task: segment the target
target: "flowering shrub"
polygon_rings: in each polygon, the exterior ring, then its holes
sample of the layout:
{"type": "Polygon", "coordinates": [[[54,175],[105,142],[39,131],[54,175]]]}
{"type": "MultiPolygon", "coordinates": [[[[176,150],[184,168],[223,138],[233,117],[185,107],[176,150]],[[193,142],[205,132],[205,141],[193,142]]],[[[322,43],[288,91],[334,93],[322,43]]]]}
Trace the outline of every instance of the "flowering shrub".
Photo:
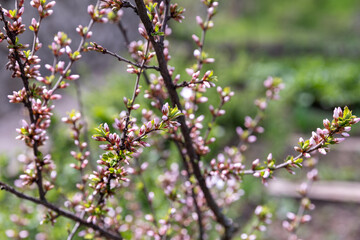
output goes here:
{"type": "MultiPolygon", "coordinates": [[[[324,119],[322,128],[318,128],[307,141],[301,138],[295,149],[299,154],[286,157],[284,161],[277,162],[270,153],[265,161],[256,158],[249,167],[245,165],[244,156],[249,144],[256,142],[258,135],[265,131],[260,123],[270,102],[279,98],[279,92],[285,87],[279,78],[268,77],[264,82],[265,96],[254,101],[259,114],[253,117],[247,116],[243,127],[235,128],[239,138],[236,145],[225,147],[224,151],[208,162],[206,158],[211,150],[211,144],[217,140],[212,131],[217,119],[226,113],[223,107],[235,93],[228,88],[216,87],[217,78],[211,70],[204,70],[204,65],[215,62],[204,50],[206,32],[214,26],[213,19],[217,12],[218,2],[214,0],[201,0],[207,11],[205,17],[196,16],[196,22],[201,29],[201,36],[191,35],[197,47],[193,52],[195,63],[186,70],[187,76],[175,75],[175,68],[171,65],[170,44],[167,38],[171,33],[169,21],[181,22],[186,10],[168,0],[150,1],[99,0],[96,4],[87,6],[90,19],[88,26],[78,26],[76,30],[81,40],[77,48],[71,47],[71,40],[64,32],[58,32],[48,47],[55,60],[51,63],[42,63],[37,54],[43,44],[38,37],[42,22],[53,13],[55,1],[33,0],[29,3],[38,13],[38,19],[32,19],[28,26],[34,37],[31,44],[21,43],[20,37],[27,29],[21,18],[25,9],[24,0],[15,1],[15,9],[9,10],[0,7],[3,29],[0,33],[0,39],[9,49],[7,69],[12,73],[12,77],[22,81],[24,87],[8,96],[10,102],[22,104],[27,111],[28,117],[17,130],[19,140],[23,140],[32,153],[24,159],[24,171],[15,182],[16,189],[1,181],[0,188],[22,199],[44,206],[47,210],[42,223],[56,224],[58,216],[72,220],[74,225],[64,233],[70,239],[77,235],[86,239],[191,239],[195,238],[204,239],[214,238],[231,239],[237,235],[242,239],[256,239],[259,231],[264,231],[271,220],[271,211],[265,206],[257,206],[254,210],[255,225],[246,233],[242,224],[226,214],[226,209],[231,209],[234,202],[238,201],[242,193],[240,183],[247,174],[259,178],[265,186],[278,169],[285,169],[291,173],[305,164],[311,166],[308,176],[308,181],[300,190],[302,200],[297,214],[289,213],[282,226],[290,232],[291,239],[297,239],[296,231],[300,224],[311,220],[304,210],[312,210],[313,205],[307,197],[309,186],[317,177],[316,164],[310,164],[316,152],[326,155],[331,145],[340,143],[349,135],[352,125],[360,121],[348,108],[335,108],[332,120],[324,119]],[[60,159],[53,159],[44,146],[49,138],[47,130],[51,127],[55,101],[61,98],[62,89],[70,86],[81,76],[71,73],[71,68],[88,50],[105,54],[127,64],[127,71],[135,79],[132,96],[122,98],[125,108],[112,123],[99,123],[91,140],[99,142],[103,152],[96,163],[89,164],[91,154],[86,136],[87,126],[80,109],[72,111],[61,120],[71,128],[71,137],[77,149],[70,152],[75,161],[69,167],[76,170],[82,179],[75,186],[76,194],[64,194],[63,206],[48,201],[47,194],[56,188],[56,165],[62,164],[60,159]],[[123,11],[130,11],[141,20],[138,30],[142,40],[127,43],[131,59],[126,58],[91,40],[93,24],[117,24],[127,40],[127,32],[123,26],[123,11]],[[182,161],[172,163],[169,167],[163,166],[157,184],[147,182],[143,175],[149,165],[148,161],[140,162],[144,148],[153,148],[160,155],[165,155],[162,145],[165,141],[173,142],[179,156],[182,161]],[[207,103],[206,91],[215,86],[219,97],[218,106],[208,105],[210,119],[200,114],[198,110],[207,103]],[[167,212],[157,212],[153,204],[156,199],[154,188],[168,199],[169,207],[167,212]],[[141,206],[139,197],[135,193],[134,177],[139,178],[145,197],[145,208],[141,206]],[[143,95],[150,103],[150,108],[139,106],[138,95],[143,95]],[[29,187],[36,185],[37,197],[21,192],[20,188],[30,192],[29,187]],[[142,108],[140,119],[134,117],[142,108]],[[124,209],[118,205],[125,198],[124,209]],[[42,66],[46,68],[45,72],[40,71],[42,66]]],[[[7,237],[27,238],[28,232],[8,230],[7,237]]],[[[44,239],[46,235],[37,235],[37,239],[44,239]]]]}

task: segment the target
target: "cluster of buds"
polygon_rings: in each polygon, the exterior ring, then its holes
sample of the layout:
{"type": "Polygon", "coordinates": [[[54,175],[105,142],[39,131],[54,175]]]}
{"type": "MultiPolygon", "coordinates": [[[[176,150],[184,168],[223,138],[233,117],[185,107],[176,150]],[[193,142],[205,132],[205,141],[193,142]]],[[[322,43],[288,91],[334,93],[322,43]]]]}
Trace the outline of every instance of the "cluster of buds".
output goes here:
{"type": "Polygon", "coordinates": [[[97,190],[105,188],[108,190],[103,190],[105,195],[111,195],[112,189],[119,186],[122,181],[129,181],[126,177],[128,174],[123,165],[124,162],[128,164],[131,158],[133,153],[137,152],[137,148],[151,146],[147,142],[143,141],[149,133],[159,130],[171,129],[180,125],[175,119],[182,114],[180,112],[176,107],[171,109],[167,103],[162,107],[162,121],[156,118],[144,124],[139,128],[135,125],[135,119],[129,121],[125,112],[120,114],[120,119],[115,119],[114,127],[123,132],[123,137],[121,137],[116,133],[111,133],[108,124],[100,125],[96,130],[98,133],[92,136],[96,141],[107,142],[107,144],[99,146],[106,151],[97,162],[99,165],[103,165],[105,167],[99,167],[90,177],[92,181],[92,187],[97,190]]]}
{"type": "Polygon", "coordinates": [[[267,227],[271,222],[272,214],[270,211],[270,209],[264,206],[259,206],[261,205],[257,206],[254,212],[257,219],[256,223],[252,228],[252,230],[250,234],[246,234],[246,233],[241,234],[240,238],[244,240],[256,240],[257,238],[258,237],[254,234],[256,230],[257,231],[263,232],[266,231],[267,227]]]}
{"type": "Polygon", "coordinates": [[[25,26],[22,22],[22,15],[24,12],[24,0],[20,0],[17,5],[17,9],[12,10],[2,9],[1,7],[1,9],[3,16],[5,16],[13,20],[13,23],[7,22],[9,30],[15,35],[17,35],[23,33],[25,30],[25,26]]]}
{"type": "Polygon", "coordinates": [[[346,139],[344,138],[349,136],[348,132],[351,130],[351,126],[359,122],[360,118],[357,118],[346,106],[343,111],[340,107],[334,109],[333,119],[331,123],[328,119],[323,120],[324,129],[317,128],[316,132],[312,132],[312,136],[307,140],[300,138],[298,142],[299,146],[295,146],[294,149],[302,154],[304,157],[309,158],[314,150],[316,150],[320,153],[324,155],[329,151],[328,145],[338,144],[346,139]],[[343,137],[333,137],[337,134],[343,137]]]}
{"type": "Polygon", "coordinates": [[[260,161],[261,160],[257,159],[252,162],[252,169],[254,172],[253,176],[257,177],[261,177],[262,181],[263,184],[267,185],[267,181],[272,178],[273,171],[275,170],[275,162],[276,162],[272,155],[272,153],[269,153],[267,157],[267,161],[265,162],[265,166],[261,165],[260,166],[260,161]]]}
{"type": "Polygon", "coordinates": [[[66,52],[65,48],[71,44],[71,39],[63,32],[59,32],[54,36],[54,40],[52,43],[49,47],[52,51],[54,56],[57,57],[58,57],[65,53],[66,52]]]}
{"type": "Polygon", "coordinates": [[[108,19],[106,17],[108,10],[109,9],[99,9],[99,7],[93,5],[89,5],[87,9],[87,11],[91,18],[94,22],[104,23],[108,22],[108,19]]]}
{"type": "Polygon", "coordinates": [[[204,20],[199,16],[196,17],[197,24],[204,30],[207,30],[213,27],[214,25],[214,24],[211,20],[216,13],[216,9],[218,6],[218,2],[214,1],[203,1],[203,2],[208,9],[207,10],[207,18],[208,19],[204,20]]]}
{"type": "Polygon", "coordinates": [[[183,15],[185,11],[185,9],[181,7],[179,7],[177,3],[173,4],[170,4],[170,14],[171,18],[172,18],[176,21],[180,23],[182,22],[182,21],[185,17],[183,15]]]}
{"type": "MultiPolygon", "coordinates": [[[[19,187],[30,186],[34,183],[35,183],[37,179],[36,168],[36,164],[40,164],[39,162],[35,163],[32,159],[24,155],[19,155],[18,159],[24,166],[24,173],[19,176],[19,180],[16,181],[16,185],[19,187]]],[[[50,155],[45,155],[41,164],[41,170],[46,173],[47,173],[49,177],[48,180],[44,181],[44,189],[46,192],[54,188],[54,184],[57,176],[56,167],[50,155]]]]}
{"type": "MultiPolygon", "coordinates": [[[[287,220],[283,221],[282,224],[283,228],[290,232],[293,232],[297,227],[298,229],[298,225],[301,224],[307,223],[311,221],[311,216],[307,214],[301,216],[297,216],[296,214],[292,212],[289,212],[286,214],[287,220]]],[[[308,198],[303,198],[301,204],[306,210],[311,210],[313,209],[312,205],[313,206],[308,198]]],[[[295,235],[294,237],[290,238],[296,240],[297,238],[294,239],[295,235]]]]}
{"type": "Polygon", "coordinates": [[[218,86],[217,89],[217,91],[220,97],[220,102],[219,107],[215,109],[211,104],[209,107],[210,113],[212,114],[213,118],[217,118],[217,117],[225,115],[226,112],[223,108],[222,110],[223,105],[229,101],[230,101],[231,97],[234,96],[234,92],[228,87],[222,88],[218,86]]]}
{"type": "Polygon", "coordinates": [[[124,3],[124,1],[120,0],[103,0],[100,2],[100,6],[99,9],[102,9],[106,10],[107,15],[107,19],[111,22],[116,23],[120,20],[123,14],[123,10],[121,8],[123,7],[124,3]]]}
{"type": "Polygon", "coordinates": [[[74,151],[69,152],[75,160],[77,160],[78,164],[73,163],[69,166],[77,170],[81,173],[83,179],[82,183],[77,185],[78,189],[80,189],[80,190],[84,188],[84,184],[86,181],[86,175],[83,175],[83,171],[84,169],[87,165],[89,161],[88,160],[90,153],[87,149],[87,143],[80,140],[80,135],[82,127],[83,129],[83,125],[80,121],[81,115],[80,113],[73,110],[72,112],[68,113],[68,116],[61,119],[64,123],[71,125],[72,135],[72,137],[74,141],[75,146],[78,148],[78,152],[74,151]]]}
{"type": "Polygon", "coordinates": [[[32,0],[30,3],[31,6],[37,9],[39,14],[40,18],[44,18],[50,16],[53,12],[53,10],[51,8],[57,3],[54,1],[52,1],[48,3],[45,2],[47,1],[39,0],[32,0]]]}
{"type": "Polygon", "coordinates": [[[88,27],[84,27],[81,25],[79,25],[76,29],[76,30],[81,37],[86,37],[84,38],[89,39],[92,35],[92,31],[89,31],[88,27]]]}
{"type": "MultiPolygon", "coordinates": [[[[266,88],[266,95],[268,99],[279,99],[279,92],[284,88],[284,84],[283,84],[281,79],[279,78],[274,78],[270,76],[264,81],[264,85],[266,88]]],[[[263,108],[264,105],[260,102],[259,105],[260,108],[263,108]]]]}
{"type": "Polygon", "coordinates": [[[141,63],[141,59],[139,57],[138,51],[143,52],[146,48],[145,43],[143,41],[139,40],[140,41],[133,41],[129,44],[128,49],[128,50],[131,55],[131,57],[139,63],[141,63]]]}
{"type": "Polygon", "coordinates": [[[34,123],[29,124],[24,120],[22,120],[22,126],[21,128],[17,128],[16,130],[19,134],[16,138],[16,139],[23,140],[28,147],[32,147],[36,144],[38,146],[44,145],[45,142],[48,138],[46,130],[42,128],[37,127],[34,123]]]}
{"type": "Polygon", "coordinates": [[[230,178],[235,178],[236,180],[240,180],[240,178],[242,171],[245,167],[242,163],[243,159],[242,156],[235,147],[231,148],[226,148],[225,150],[225,154],[222,153],[218,154],[217,158],[216,159],[212,159],[210,163],[211,169],[208,174],[211,176],[217,176],[221,179],[225,181],[232,179],[230,178]]]}

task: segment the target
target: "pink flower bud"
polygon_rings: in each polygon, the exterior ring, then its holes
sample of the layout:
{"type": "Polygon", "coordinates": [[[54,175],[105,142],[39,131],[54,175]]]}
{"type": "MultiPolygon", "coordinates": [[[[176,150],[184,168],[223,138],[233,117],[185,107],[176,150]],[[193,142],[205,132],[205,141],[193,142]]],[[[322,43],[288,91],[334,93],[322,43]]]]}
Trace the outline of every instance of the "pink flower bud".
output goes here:
{"type": "Polygon", "coordinates": [[[348,132],[352,129],[351,128],[349,125],[348,127],[344,127],[344,131],[346,132],[348,132]]]}
{"type": "Polygon", "coordinates": [[[336,108],[335,108],[333,113],[333,117],[334,119],[338,119],[340,116],[341,114],[342,116],[342,111],[340,107],[336,108]]]}
{"type": "Polygon", "coordinates": [[[168,115],[169,111],[169,104],[167,103],[165,103],[162,108],[162,114],[164,115],[168,115]]]}
{"type": "Polygon", "coordinates": [[[269,76],[264,82],[264,86],[267,88],[270,88],[272,86],[273,82],[273,78],[269,76]]]}
{"type": "Polygon", "coordinates": [[[320,148],[318,149],[319,153],[320,153],[324,155],[328,154],[327,153],[325,149],[324,148],[320,148]]]}
{"type": "Polygon", "coordinates": [[[344,141],[346,139],[344,138],[335,138],[334,141],[335,143],[339,143],[344,141]]]}
{"type": "Polygon", "coordinates": [[[137,110],[140,106],[140,104],[134,104],[132,107],[132,109],[137,110]]]}
{"type": "Polygon", "coordinates": [[[292,213],[293,212],[288,212],[286,215],[289,220],[294,220],[296,218],[296,214],[292,213]]]}
{"type": "Polygon", "coordinates": [[[197,24],[201,26],[202,28],[203,25],[203,21],[201,17],[200,16],[196,16],[196,18],[197,24]]]}
{"type": "Polygon", "coordinates": [[[110,131],[109,127],[107,123],[105,123],[103,127],[105,132],[109,132],[110,131]]]}
{"type": "Polygon", "coordinates": [[[305,223],[311,221],[312,217],[309,215],[304,215],[301,219],[301,223],[305,223]]]}
{"type": "Polygon", "coordinates": [[[76,80],[80,78],[81,77],[77,74],[74,74],[69,76],[68,75],[67,79],[73,81],[71,80],[76,80]]]}
{"type": "Polygon", "coordinates": [[[345,137],[349,137],[351,135],[349,133],[345,132],[341,133],[341,135],[345,137]]]}
{"type": "Polygon", "coordinates": [[[356,118],[352,120],[352,124],[355,124],[359,122],[360,120],[360,118],[356,118]]]}
{"type": "Polygon", "coordinates": [[[198,49],[194,50],[194,53],[193,53],[195,57],[195,58],[199,58],[201,54],[199,50],[198,49]]]}
{"type": "Polygon", "coordinates": [[[257,137],[253,135],[250,135],[248,138],[248,142],[250,143],[254,143],[257,139],[257,137]]]}
{"type": "Polygon", "coordinates": [[[260,215],[263,210],[263,207],[259,205],[259,206],[256,207],[255,212],[254,210],[255,215],[258,215],[256,216],[260,215]]]}
{"type": "Polygon", "coordinates": [[[47,3],[45,8],[48,9],[53,7],[56,3],[55,1],[53,1],[49,2],[48,5],[47,3]]]}
{"type": "Polygon", "coordinates": [[[197,35],[193,34],[192,37],[193,40],[198,44],[200,41],[199,37],[197,35]]]}
{"type": "Polygon", "coordinates": [[[267,178],[270,176],[270,170],[266,169],[264,172],[263,177],[264,178],[266,179],[267,178]]]}
{"type": "Polygon", "coordinates": [[[325,128],[329,128],[331,123],[330,122],[328,119],[324,119],[323,122],[323,124],[325,128]]]}

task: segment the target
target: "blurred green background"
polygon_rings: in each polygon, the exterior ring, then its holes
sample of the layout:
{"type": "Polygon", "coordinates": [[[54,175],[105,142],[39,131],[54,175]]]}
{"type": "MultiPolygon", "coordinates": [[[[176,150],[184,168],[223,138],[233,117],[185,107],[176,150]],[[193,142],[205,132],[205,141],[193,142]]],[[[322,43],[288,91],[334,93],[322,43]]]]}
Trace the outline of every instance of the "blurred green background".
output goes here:
{"type": "MultiPolygon", "coordinates": [[[[360,2],[355,0],[307,0],[297,1],[275,0],[228,0],[219,2],[219,10],[214,19],[215,27],[208,32],[204,50],[217,61],[204,67],[214,70],[214,75],[218,76],[218,85],[231,87],[235,94],[230,103],[225,105],[227,115],[218,119],[214,134],[218,139],[212,146],[211,153],[203,161],[209,161],[227,145],[235,143],[237,139],[234,130],[237,126],[242,126],[245,115],[253,116],[257,113],[252,101],[264,94],[263,81],[269,76],[281,77],[287,87],[281,92],[281,99],[271,103],[264,121],[265,132],[259,139],[259,143],[251,147],[247,160],[251,161],[256,158],[264,159],[270,151],[279,162],[288,154],[295,154],[292,150],[297,137],[311,137],[311,131],[322,126],[322,119],[331,118],[333,107],[346,105],[360,116],[360,2]]],[[[101,85],[85,82],[85,78],[94,78],[93,72],[82,62],[78,67],[87,91],[83,98],[90,130],[104,122],[110,123],[124,107],[122,101],[123,96],[130,97],[133,86],[132,76],[124,73],[124,65],[117,65],[105,75],[101,77],[101,85]]],[[[192,55],[195,45],[190,37],[194,33],[200,36],[200,28],[194,23],[196,15],[205,16],[205,11],[201,4],[188,0],[178,3],[186,8],[185,19],[182,24],[170,22],[173,33],[169,39],[170,43],[171,65],[176,67],[175,72],[186,78],[185,69],[195,63],[192,55]]],[[[50,133],[56,140],[56,147],[52,151],[53,158],[57,164],[59,173],[58,183],[60,187],[49,195],[49,200],[61,203],[61,192],[74,191],[73,184],[79,180],[72,170],[66,166],[73,161],[68,152],[74,147],[68,137],[69,132],[63,131],[64,125],[59,120],[60,116],[56,116],[50,133]]],[[[295,211],[299,205],[296,200],[269,197],[258,179],[246,178],[243,184],[245,194],[239,204],[233,206],[239,212],[266,202],[274,211],[275,216],[283,219],[286,211],[295,211]]],[[[336,152],[320,163],[320,178],[327,180],[336,180],[359,181],[359,152],[343,153],[340,160],[336,152]],[[338,164],[341,159],[346,164],[338,164]]],[[[339,207],[344,209],[344,205],[330,205],[320,202],[318,212],[312,213],[321,216],[313,225],[299,229],[304,239],[357,239],[358,230],[349,223],[347,232],[342,232],[330,227],[324,230],[329,213],[329,208],[333,210],[339,207]],[[317,238],[312,238],[313,231],[322,232],[317,238]]],[[[167,163],[158,160],[163,158],[151,150],[146,150],[140,161],[150,161],[150,168],[145,174],[145,178],[158,197],[154,204],[160,218],[169,207],[169,203],[157,188],[157,176],[163,173],[158,167],[181,161],[175,153],[167,163]]],[[[1,190],[0,199],[2,204],[13,205],[0,211],[0,239],[6,239],[4,233],[6,229],[29,229],[31,240],[40,231],[37,223],[39,216],[33,212],[22,215],[30,218],[29,226],[16,226],[9,221],[9,216],[19,201],[1,190]]],[[[46,225],[40,227],[41,231],[49,232],[52,239],[64,239],[64,228],[73,226],[66,220],[59,218],[58,223],[50,230],[46,225]]],[[[275,227],[259,239],[286,239],[286,234],[280,230],[281,222],[275,221],[275,227]]],[[[5,154],[0,159],[1,179],[11,183],[16,176],[11,176],[4,170],[10,165],[5,154]]],[[[138,179],[133,179],[137,188],[140,203],[146,210],[147,206],[138,179]]],[[[215,89],[210,89],[207,94],[211,103],[216,106],[218,98],[215,89]]],[[[94,161],[101,152],[97,150],[97,143],[92,143],[94,161]]],[[[149,102],[141,97],[138,101],[144,106],[149,106],[149,102]]],[[[347,216],[346,221],[356,221],[356,216],[343,214],[347,216]]],[[[347,204],[345,208],[354,213],[355,205],[347,204]]],[[[357,136],[360,132],[360,128],[356,127],[351,134],[357,136]]],[[[118,203],[126,209],[127,203],[124,199],[118,203]]],[[[200,112],[206,114],[206,104],[200,108],[200,112]]],[[[302,179],[304,174],[299,174],[294,179],[302,179]]],[[[169,149],[174,151],[174,147],[169,143],[169,149]]],[[[281,173],[280,177],[287,177],[286,173],[281,173]]],[[[69,90],[68,93],[75,95],[75,91],[69,90]]]]}

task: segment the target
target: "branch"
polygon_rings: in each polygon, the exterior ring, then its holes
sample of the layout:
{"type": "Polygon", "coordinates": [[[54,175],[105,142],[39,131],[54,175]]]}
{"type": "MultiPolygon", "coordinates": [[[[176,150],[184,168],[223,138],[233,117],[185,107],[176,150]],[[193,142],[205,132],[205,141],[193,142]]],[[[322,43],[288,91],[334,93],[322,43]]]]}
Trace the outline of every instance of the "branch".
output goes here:
{"type": "Polygon", "coordinates": [[[146,182],[142,174],[142,171],[140,162],[138,158],[135,158],[135,162],[138,169],[138,176],[143,186],[142,187],[143,192],[145,196],[150,209],[151,213],[153,217],[152,221],[155,227],[158,228],[159,228],[158,223],[156,216],[154,207],[151,199],[149,199],[149,191],[147,187],[146,182]]]}
{"type": "Polygon", "coordinates": [[[107,54],[112,56],[118,59],[118,61],[122,61],[132,65],[139,68],[148,69],[153,69],[159,71],[159,68],[156,66],[148,66],[143,64],[139,64],[131,61],[115,53],[110,51],[103,47],[94,43],[95,52],[96,51],[98,51],[104,54],[107,54]]]}
{"type": "MultiPolygon", "coordinates": [[[[127,106],[127,110],[128,110],[125,121],[125,127],[123,131],[123,134],[121,138],[121,148],[124,149],[125,149],[125,142],[128,132],[128,128],[131,112],[137,96],[138,95],[137,91],[139,87],[139,83],[142,71],[143,71],[145,64],[146,60],[145,58],[140,66],[140,70],[138,74],[137,75],[136,81],[132,98],[130,106],[127,106]]],[[[147,45],[145,52],[145,56],[148,54],[150,42],[148,40],[147,45]]]]}
{"type": "MultiPolygon", "coordinates": [[[[196,211],[196,212],[198,216],[197,221],[198,219],[199,233],[199,240],[203,240],[204,238],[204,234],[205,234],[202,221],[202,213],[197,201],[196,196],[194,189],[194,187],[191,188],[192,198],[193,198],[196,211]]],[[[187,180],[190,182],[191,173],[186,159],[184,154],[182,154],[182,149],[179,142],[175,140],[174,141],[174,142],[176,145],[183,161],[184,166],[187,174],[187,180]]]]}
{"type": "MultiPolygon", "coordinates": [[[[273,171],[276,170],[283,168],[286,168],[292,164],[293,164],[294,161],[302,157],[304,153],[311,153],[316,150],[322,147],[326,140],[323,140],[323,141],[319,143],[313,147],[303,153],[298,154],[296,157],[294,157],[292,161],[287,161],[278,165],[277,165],[272,169],[273,171]]],[[[240,173],[243,175],[250,175],[258,172],[262,172],[268,169],[266,167],[265,169],[257,170],[253,170],[251,169],[245,170],[242,172],[240,173]]],[[[328,136],[331,136],[335,133],[332,133],[332,134],[328,136]]]]}
{"type": "MultiPolygon", "coordinates": [[[[70,69],[75,61],[73,60],[71,60],[68,64],[64,70],[64,74],[61,75],[51,90],[53,92],[57,89],[59,85],[62,81],[65,75],[70,69]]],[[[83,46],[86,40],[86,35],[85,33],[83,37],[82,37],[78,47],[76,51],[80,53],[81,52],[83,51],[83,46]]],[[[88,31],[89,32],[94,24],[95,23],[93,19],[91,19],[87,27],[88,31]]],[[[96,4],[96,8],[99,6],[100,0],[98,0],[96,4]]]]}
{"type": "Polygon", "coordinates": [[[133,9],[133,10],[138,16],[138,11],[136,7],[131,3],[128,1],[123,1],[123,3],[121,7],[125,8],[129,8],[133,9]]]}
{"type": "MultiPolygon", "coordinates": [[[[225,228],[226,236],[231,237],[233,229],[232,221],[222,213],[222,210],[216,202],[211,193],[202,174],[198,161],[200,160],[194,149],[192,140],[190,136],[190,132],[185,120],[185,116],[181,116],[177,119],[179,119],[181,131],[185,141],[185,146],[188,155],[190,159],[190,162],[193,168],[194,174],[199,184],[199,185],[205,196],[206,201],[209,207],[212,211],[215,216],[217,222],[221,224],[225,228]]],[[[153,31],[153,27],[151,22],[148,17],[146,8],[143,0],[135,0],[136,5],[138,10],[139,16],[146,29],[147,33],[156,53],[157,58],[159,65],[159,70],[164,80],[165,85],[167,89],[173,106],[177,106],[181,112],[183,110],[182,106],[180,102],[178,93],[176,92],[176,88],[173,82],[168,70],[167,65],[163,51],[163,45],[156,41],[152,35],[153,31]]]]}
{"type": "Polygon", "coordinates": [[[38,204],[42,205],[49,209],[50,209],[60,215],[77,222],[84,226],[91,228],[99,232],[103,236],[109,239],[120,240],[124,239],[119,234],[115,233],[101,227],[90,222],[88,222],[72,213],[66,210],[60,208],[46,201],[29,196],[18,191],[12,187],[3,182],[0,181],[0,189],[11,193],[22,199],[24,199],[32,202],[38,204]]]}
{"type": "Polygon", "coordinates": [[[123,25],[121,20],[120,20],[117,25],[121,32],[124,38],[126,46],[128,47],[130,45],[130,41],[127,33],[127,28],[123,25]]]}
{"type": "MultiPolygon", "coordinates": [[[[37,119],[33,112],[32,108],[32,104],[30,100],[30,96],[32,96],[29,86],[29,79],[25,73],[24,65],[21,60],[20,56],[16,47],[14,46],[12,54],[19,66],[20,72],[20,77],[22,80],[24,87],[26,91],[26,96],[27,96],[23,102],[29,113],[30,120],[32,124],[36,125],[37,119]]],[[[38,141],[34,139],[33,149],[33,153],[35,158],[36,174],[36,183],[38,187],[39,195],[40,199],[46,202],[45,196],[45,192],[43,187],[42,178],[42,167],[43,161],[38,158],[40,154],[38,147],[38,141]]],[[[16,36],[9,28],[8,23],[5,18],[2,6],[0,4],[1,18],[2,22],[3,20],[5,30],[8,37],[13,45],[16,46],[16,36]]]]}

